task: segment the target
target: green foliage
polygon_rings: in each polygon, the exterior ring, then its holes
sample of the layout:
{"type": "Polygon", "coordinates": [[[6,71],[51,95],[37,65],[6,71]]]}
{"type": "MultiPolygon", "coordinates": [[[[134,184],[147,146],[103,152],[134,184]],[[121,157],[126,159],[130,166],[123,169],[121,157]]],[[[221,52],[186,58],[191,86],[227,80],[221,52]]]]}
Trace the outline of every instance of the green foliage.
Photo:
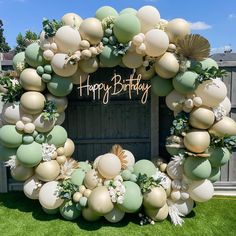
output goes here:
{"type": "Polygon", "coordinates": [[[56,19],[51,20],[51,21],[46,18],[43,18],[43,23],[42,21],[43,27],[44,32],[45,30],[45,37],[46,39],[51,37],[55,36],[56,33],[58,29],[62,26],[62,22],[60,21],[54,20],[56,19]]]}
{"type": "Polygon", "coordinates": [[[8,102],[10,103],[17,102],[21,99],[20,98],[24,91],[23,90],[23,89],[18,81],[18,80],[10,78],[11,77],[4,76],[2,77],[0,77],[0,85],[1,85],[8,90],[7,91],[6,93],[1,93],[2,99],[2,101],[6,103],[8,102]]]}
{"type": "Polygon", "coordinates": [[[70,179],[68,179],[63,181],[58,184],[59,190],[59,197],[66,200],[70,200],[72,199],[73,195],[77,190],[77,186],[72,183],[70,179]]]}
{"type": "Polygon", "coordinates": [[[189,118],[189,114],[184,112],[180,112],[180,114],[179,112],[175,118],[172,123],[172,128],[171,126],[170,131],[171,135],[182,135],[183,132],[185,132],[189,130],[189,126],[188,122],[189,118]]]}
{"type": "Polygon", "coordinates": [[[11,48],[10,47],[6,41],[6,40],[3,33],[4,31],[3,27],[3,23],[1,19],[0,20],[0,51],[1,53],[8,52],[9,52],[11,48]]]}
{"type": "Polygon", "coordinates": [[[191,67],[190,70],[197,73],[199,75],[197,79],[199,83],[200,82],[201,83],[207,80],[218,78],[222,78],[226,75],[227,71],[222,69],[219,69],[213,66],[214,67],[204,69],[202,68],[202,64],[198,62],[195,66],[191,67]]]}
{"type": "Polygon", "coordinates": [[[21,33],[18,34],[16,39],[17,45],[15,48],[15,52],[18,53],[24,51],[25,51],[26,47],[31,43],[32,43],[38,39],[38,35],[36,33],[29,30],[25,32],[25,35],[24,35],[21,33]]]}
{"type": "Polygon", "coordinates": [[[53,120],[53,121],[57,120],[58,116],[59,118],[59,113],[57,112],[57,108],[55,102],[53,101],[46,101],[45,104],[43,112],[43,118],[46,120],[51,120],[49,121],[53,120]]]}
{"type": "Polygon", "coordinates": [[[139,186],[141,190],[142,194],[149,193],[153,187],[157,187],[161,181],[161,179],[154,180],[152,177],[149,177],[145,174],[139,174],[137,179],[137,183],[139,186]]]}
{"type": "Polygon", "coordinates": [[[231,153],[234,147],[236,147],[236,136],[226,136],[221,138],[217,137],[211,137],[211,142],[210,146],[213,147],[220,147],[224,148],[224,147],[228,149],[231,153]]]}
{"type": "Polygon", "coordinates": [[[129,44],[124,44],[121,43],[117,44],[113,46],[114,48],[114,53],[116,56],[121,55],[125,55],[129,48],[130,47],[129,44]]]}

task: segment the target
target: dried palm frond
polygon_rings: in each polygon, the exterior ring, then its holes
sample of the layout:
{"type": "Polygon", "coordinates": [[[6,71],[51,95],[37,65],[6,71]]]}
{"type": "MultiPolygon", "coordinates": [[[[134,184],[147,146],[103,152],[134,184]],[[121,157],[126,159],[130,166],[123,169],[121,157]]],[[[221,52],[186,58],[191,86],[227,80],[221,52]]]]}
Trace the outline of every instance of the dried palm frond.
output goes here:
{"type": "Polygon", "coordinates": [[[122,169],[126,169],[127,167],[127,162],[125,153],[123,149],[120,145],[116,144],[114,145],[113,146],[111,150],[111,153],[115,154],[120,160],[122,169]]]}
{"type": "Polygon", "coordinates": [[[178,208],[175,206],[174,202],[173,202],[170,200],[168,200],[167,203],[169,207],[169,210],[168,211],[171,221],[175,226],[178,225],[182,226],[184,222],[184,221],[181,217],[185,216],[183,214],[179,212],[178,208]]]}
{"type": "Polygon", "coordinates": [[[204,153],[200,153],[196,154],[198,153],[187,152],[186,150],[185,154],[189,155],[187,156],[199,157],[206,158],[210,157],[210,154],[204,153]]]}
{"type": "Polygon", "coordinates": [[[184,38],[180,38],[176,40],[177,52],[178,54],[183,56],[189,59],[202,60],[208,57],[209,57],[210,51],[210,46],[209,41],[205,38],[198,34],[188,34],[190,35],[186,35],[184,38]]]}
{"type": "Polygon", "coordinates": [[[60,174],[57,178],[57,180],[65,179],[69,179],[70,178],[72,173],[73,173],[73,171],[79,167],[79,163],[71,158],[69,159],[67,159],[67,161],[65,163],[61,165],[60,170],[60,174]]]}

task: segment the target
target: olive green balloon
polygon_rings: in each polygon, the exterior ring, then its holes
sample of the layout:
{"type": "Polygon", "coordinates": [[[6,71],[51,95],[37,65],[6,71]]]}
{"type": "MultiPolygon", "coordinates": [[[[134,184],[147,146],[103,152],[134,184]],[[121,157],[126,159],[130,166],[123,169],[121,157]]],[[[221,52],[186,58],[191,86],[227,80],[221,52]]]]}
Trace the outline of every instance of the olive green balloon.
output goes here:
{"type": "Polygon", "coordinates": [[[100,55],[99,56],[101,64],[105,67],[114,67],[120,64],[122,58],[119,54],[118,56],[114,54],[114,48],[111,46],[105,46],[102,51],[100,55]]]}
{"type": "Polygon", "coordinates": [[[216,167],[217,168],[212,168],[212,170],[209,178],[208,179],[212,182],[214,183],[215,182],[220,180],[220,174],[221,174],[219,166],[218,168],[216,167]]]}
{"type": "Polygon", "coordinates": [[[43,211],[47,214],[50,215],[54,215],[58,213],[59,212],[59,208],[53,209],[47,209],[43,207],[42,206],[43,211]]]}
{"type": "Polygon", "coordinates": [[[23,140],[23,144],[32,144],[30,143],[34,142],[34,140],[33,136],[26,134],[27,135],[23,135],[22,142],[23,140]]]}
{"type": "Polygon", "coordinates": [[[63,218],[65,218],[67,220],[73,220],[79,217],[81,213],[81,211],[76,208],[76,204],[71,201],[67,201],[63,203],[60,207],[60,212],[63,218]]]}
{"type": "Polygon", "coordinates": [[[122,10],[119,14],[122,15],[123,14],[127,14],[136,15],[137,12],[138,11],[133,8],[126,8],[122,10]]]}
{"type": "Polygon", "coordinates": [[[46,138],[46,142],[49,144],[53,144],[57,147],[61,147],[64,146],[65,143],[68,137],[66,130],[61,126],[57,125],[47,134],[46,138]]]}
{"type": "Polygon", "coordinates": [[[214,167],[219,167],[225,164],[229,161],[231,155],[228,149],[227,148],[217,147],[213,147],[209,148],[208,152],[210,155],[209,160],[213,168],[214,167]]]}
{"type": "Polygon", "coordinates": [[[180,73],[175,77],[174,77],[173,81],[173,85],[177,92],[181,93],[182,94],[187,94],[192,92],[196,89],[199,84],[197,80],[198,76],[199,76],[197,73],[189,71],[185,71],[187,72],[180,73]]]}
{"type": "Polygon", "coordinates": [[[19,147],[22,143],[22,134],[15,129],[15,125],[5,125],[1,128],[0,129],[0,143],[5,146],[9,148],[15,148],[19,147]]]}
{"type": "Polygon", "coordinates": [[[12,63],[14,70],[18,71],[16,70],[18,70],[18,66],[23,65],[25,65],[25,52],[19,52],[21,53],[17,53],[13,58],[12,63]]]}
{"type": "Polygon", "coordinates": [[[82,211],[82,215],[84,219],[90,222],[93,222],[98,220],[102,217],[100,216],[90,208],[84,208],[82,211]]]}
{"type": "Polygon", "coordinates": [[[30,144],[22,144],[17,150],[17,154],[16,152],[17,159],[23,166],[28,167],[33,167],[39,164],[42,160],[42,146],[39,144],[35,142],[34,142],[30,144]]]}
{"type": "Polygon", "coordinates": [[[115,22],[114,20],[114,25],[113,30],[114,34],[120,43],[127,43],[132,40],[132,38],[136,35],[141,32],[141,25],[138,18],[134,15],[128,14],[123,14],[116,18],[115,22]]]}
{"type": "Polygon", "coordinates": [[[158,96],[167,96],[173,89],[172,80],[170,79],[164,79],[159,76],[156,76],[151,79],[151,88],[153,93],[158,96]]]}
{"type": "Polygon", "coordinates": [[[136,183],[129,181],[124,181],[123,183],[125,187],[126,190],[124,196],[124,200],[122,204],[117,204],[118,208],[122,211],[129,213],[133,213],[139,210],[142,204],[143,198],[141,191],[139,187],[136,183]]]}
{"type": "Polygon", "coordinates": [[[105,18],[109,16],[116,17],[114,18],[118,17],[118,15],[117,11],[113,8],[109,6],[102,6],[104,7],[100,7],[96,12],[95,17],[101,21],[105,18]]]}
{"type": "Polygon", "coordinates": [[[85,173],[92,169],[91,165],[87,162],[78,162],[79,166],[79,169],[82,169],[85,173]]]}
{"type": "Polygon", "coordinates": [[[85,176],[85,172],[81,169],[77,169],[74,171],[73,172],[71,176],[71,182],[75,185],[79,186],[83,184],[83,181],[85,176]]]}
{"type": "Polygon", "coordinates": [[[135,173],[138,177],[139,174],[145,174],[149,177],[150,177],[155,174],[157,170],[155,166],[151,161],[147,160],[139,160],[139,161],[135,163],[134,168],[134,175],[135,173]]]}
{"type": "Polygon", "coordinates": [[[43,57],[43,52],[38,44],[39,43],[32,43],[26,48],[25,53],[25,60],[31,67],[36,68],[41,65],[43,65],[47,64],[46,60],[43,57]]]}
{"type": "Polygon", "coordinates": [[[45,65],[44,68],[45,73],[51,74],[53,72],[52,67],[51,65],[45,65]]]}
{"type": "Polygon", "coordinates": [[[10,157],[16,155],[16,149],[14,148],[9,148],[2,145],[0,145],[0,161],[4,161],[4,162],[9,160],[10,157]]]}
{"type": "Polygon", "coordinates": [[[208,179],[211,173],[211,165],[208,159],[200,157],[187,157],[187,158],[184,163],[184,169],[185,175],[190,179],[195,180],[208,179]]]}
{"type": "Polygon", "coordinates": [[[55,74],[54,74],[51,79],[47,84],[47,89],[48,87],[49,92],[55,96],[62,97],[67,96],[71,92],[73,88],[73,84],[69,79],[59,76],[55,74]]]}

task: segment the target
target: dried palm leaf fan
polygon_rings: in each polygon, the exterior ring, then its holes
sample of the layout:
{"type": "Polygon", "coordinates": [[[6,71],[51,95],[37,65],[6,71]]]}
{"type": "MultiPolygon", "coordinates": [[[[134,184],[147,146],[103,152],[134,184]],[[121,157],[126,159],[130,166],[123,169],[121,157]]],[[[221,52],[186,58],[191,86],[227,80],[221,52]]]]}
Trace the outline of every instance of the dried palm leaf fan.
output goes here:
{"type": "Polygon", "coordinates": [[[127,164],[125,152],[121,146],[117,144],[116,144],[114,145],[113,145],[111,150],[110,152],[116,155],[120,160],[122,169],[126,169],[127,168],[127,164]]]}
{"type": "Polygon", "coordinates": [[[79,168],[79,163],[71,158],[68,158],[66,162],[60,166],[60,174],[57,178],[57,180],[65,179],[69,179],[71,176],[71,175],[75,169],[79,168]]]}
{"type": "Polygon", "coordinates": [[[210,51],[210,45],[208,40],[198,34],[188,34],[190,35],[186,35],[184,38],[180,38],[176,40],[177,51],[177,55],[178,54],[185,57],[189,59],[192,59],[200,61],[208,57],[209,57],[210,51]]]}

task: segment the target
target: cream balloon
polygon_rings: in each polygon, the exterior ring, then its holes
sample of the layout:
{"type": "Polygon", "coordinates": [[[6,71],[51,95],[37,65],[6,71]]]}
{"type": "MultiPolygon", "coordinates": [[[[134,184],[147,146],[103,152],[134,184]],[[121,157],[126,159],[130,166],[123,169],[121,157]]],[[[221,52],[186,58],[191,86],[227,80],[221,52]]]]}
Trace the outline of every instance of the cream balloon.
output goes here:
{"type": "Polygon", "coordinates": [[[190,198],[186,200],[180,200],[176,202],[175,202],[174,206],[179,210],[179,212],[185,216],[189,214],[192,210],[194,206],[194,201],[190,198]]]}
{"type": "Polygon", "coordinates": [[[151,6],[142,6],[144,7],[140,8],[136,14],[141,24],[141,32],[144,33],[145,33],[150,30],[155,28],[155,26],[159,23],[160,19],[160,14],[158,10],[155,7],[151,6]]]}
{"type": "Polygon", "coordinates": [[[160,56],[165,53],[168,48],[169,44],[169,39],[167,35],[164,31],[157,29],[152,29],[146,33],[144,43],[146,46],[146,54],[153,57],[157,57],[160,56]]]}
{"type": "Polygon", "coordinates": [[[193,181],[189,186],[188,193],[189,193],[191,198],[195,201],[200,202],[205,202],[209,200],[213,197],[214,192],[214,188],[212,182],[206,179],[205,180],[197,181],[193,181]]]}
{"type": "Polygon", "coordinates": [[[39,201],[42,206],[47,209],[55,209],[59,207],[63,204],[64,200],[59,197],[58,186],[59,182],[57,181],[50,181],[52,182],[48,182],[43,185],[39,192],[39,201]]]}
{"type": "Polygon", "coordinates": [[[60,76],[65,77],[69,77],[76,73],[78,66],[78,64],[77,63],[73,64],[67,63],[66,65],[66,58],[69,56],[66,54],[60,53],[56,53],[58,54],[55,54],[53,58],[52,57],[51,65],[54,72],[60,76]]]}
{"type": "Polygon", "coordinates": [[[182,110],[183,106],[181,103],[185,99],[184,95],[183,95],[179,93],[175,90],[174,90],[168,94],[165,99],[167,107],[171,110],[178,112],[182,110]]]}
{"type": "Polygon", "coordinates": [[[97,171],[93,169],[89,170],[85,175],[84,181],[84,185],[89,189],[93,189],[97,187],[99,182],[99,179],[97,171]]]}
{"type": "Polygon", "coordinates": [[[134,52],[128,52],[122,57],[122,61],[123,63],[126,67],[134,69],[134,68],[138,68],[138,67],[142,66],[143,62],[143,56],[138,54],[134,52]]]}
{"type": "Polygon", "coordinates": [[[105,154],[100,158],[98,165],[98,170],[99,172],[104,178],[111,179],[118,175],[120,173],[121,169],[121,163],[119,159],[116,155],[109,153],[105,154]]]}
{"type": "Polygon", "coordinates": [[[23,189],[24,193],[28,198],[33,199],[38,199],[39,197],[39,193],[42,183],[34,176],[33,176],[27,180],[24,184],[23,189]]]}
{"type": "Polygon", "coordinates": [[[51,119],[47,120],[44,118],[43,113],[39,113],[41,114],[35,116],[34,119],[33,124],[35,125],[35,129],[39,132],[44,133],[49,132],[52,128],[53,130],[53,128],[55,124],[55,120],[51,119]]]}
{"type": "Polygon", "coordinates": [[[64,15],[61,19],[62,23],[65,25],[71,26],[72,27],[78,29],[83,20],[78,14],[72,13],[68,13],[64,15]]]}
{"type": "Polygon", "coordinates": [[[77,71],[68,79],[70,79],[72,83],[77,85],[78,84],[82,84],[87,80],[89,76],[88,73],[83,72],[79,67],[78,67],[77,71]]]}
{"type": "Polygon", "coordinates": [[[5,103],[3,106],[2,112],[1,113],[2,117],[4,120],[5,121],[10,124],[14,124],[21,119],[22,113],[23,113],[21,109],[19,104],[17,103],[5,103]]]}
{"type": "Polygon", "coordinates": [[[129,151],[128,150],[124,150],[123,149],[124,153],[126,164],[127,167],[131,167],[134,166],[135,162],[135,158],[133,154],[129,151]]]}
{"type": "Polygon", "coordinates": [[[44,60],[45,58],[47,61],[51,61],[52,60],[54,56],[54,52],[52,50],[48,49],[49,50],[45,50],[43,53],[44,60]]]}
{"type": "Polygon", "coordinates": [[[226,116],[230,113],[231,107],[231,102],[229,98],[228,97],[224,97],[226,98],[220,103],[218,107],[222,107],[224,110],[224,115],[226,116]]]}
{"type": "Polygon", "coordinates": [[[67,157],[71,157],[74,152],[75,148],[74,142],[70,139],[68,138],[65,143],[64,146],[64,151],[65,151],[64,155],[67,157]]]}
{"type": "Polygon", "coordinates": [[[94,73],[96,70],[97,72],[97,70],[99,66],[99,62],[97,58],[95,57],[96,58],[91,58],[87,60],[80,60],[78,64],[79,68],[85,73],[89,74],[90,73],[94,73]]]}
{"type": "Polygon", "coordinates": [[[60,113],[64,112],[68,105],[68,101],[67,97],[58,97],[54,96],[51,94],[46,94],[46,99],[49,101],[53,101],[55,103],[57,112],[60,113]]]}
{"type": "Polygon", "coordinates": [[[57,45],[60,52],[68,54],[68,53],[72,54],[73,53],[79,49],[79,44],[81,40],[81,38],[79,32],[75,29],[74,29],[70,26],[66,25],[68,26],[63,26],[57,30],[55,37],[55,42],[57,45]]]}
{"type": "Polygon", "coordinates": [[[11,169],[11,175],[13,178],[14,179],[18,181],[25,181],[31,177],[34,173],[34,172],[33,168],[28,168],[21,165],[19,165],[15,166],[15,167],[11,169]]]}
{"type": "Polygon", "coordinates": [[[58,125],[62,125],[64,123],[65,119],[65,112],[61,112],[63,113],[59,113],[59,118],[58,116],[55,124],[58,125]]]}

